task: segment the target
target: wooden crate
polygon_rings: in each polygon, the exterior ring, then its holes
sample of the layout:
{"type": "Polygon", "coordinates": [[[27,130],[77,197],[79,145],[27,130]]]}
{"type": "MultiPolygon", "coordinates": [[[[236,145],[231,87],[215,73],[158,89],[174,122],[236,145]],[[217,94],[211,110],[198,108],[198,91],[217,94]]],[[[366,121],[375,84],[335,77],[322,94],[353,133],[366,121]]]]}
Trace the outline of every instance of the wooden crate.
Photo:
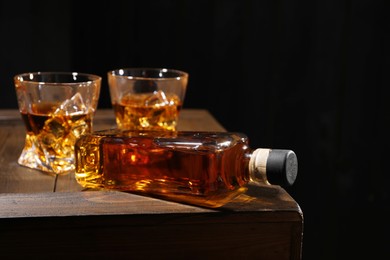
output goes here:
{"type": "MultiPolygon", "coordinates": [[[[301,259],[303,228],[303,214],[298,204],[283,188],[274,185],[264,186],[254,184],[248,185],[248,191],[221,208],[211,209],[182,204],[128,193],[113,191],[83,191],[74,178],[74,174],[60,176],[56,182],[54,177],[38,171],[19,166],[17,160],[23,146],[25,131],[19,113],[13,110],[0,110],[0,259],[27,257],[56,257],[73,259],[78,258],[95,257],[112,259],[122,257],[126,259],[215,259],[249,258],[256,259],[301,259]]],[[[184,109],[180,116],[179,130],[193,130],[226,131],[207,110],[184,109]]],[[[94,130],[105,129],[115,126],[112,110],[99,110],[96,116],[94,130]]]]}

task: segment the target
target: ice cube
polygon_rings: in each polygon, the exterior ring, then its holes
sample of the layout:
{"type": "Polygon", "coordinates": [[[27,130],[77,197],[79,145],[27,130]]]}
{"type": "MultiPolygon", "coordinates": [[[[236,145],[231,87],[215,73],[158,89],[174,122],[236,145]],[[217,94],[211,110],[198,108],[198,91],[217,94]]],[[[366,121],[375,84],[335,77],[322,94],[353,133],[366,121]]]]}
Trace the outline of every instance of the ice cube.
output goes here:
{"type": "Polygon", "coordinates": [[[52,117],[47,120],[41,132],[41,136],[42,134],[50,136],[51,139],[58,139],[66,135],[69,130],[69,125],[67,121],[64,117],[60,117],[56,116],[58,117],[52,117]]]}
{"type": "Polygon", "coordinates": [[[54,113],[54,115],[60,114],[65,115],[76,115],[85,114],[89,111],[88,110],[87,106],[84,104],[83,99],[80,93],[76,93],[75,95],[65,101],[58,107],[54,113]]]}
{"type": "Polygon", "coordinates": [[[164,106],[169,105],[169,101],[167,98],[166,94],[161,90],[157,91],[154,91],[153,94],[149,95],[148,96],[144,101],[144,104],[147,106],[164,106]]]}

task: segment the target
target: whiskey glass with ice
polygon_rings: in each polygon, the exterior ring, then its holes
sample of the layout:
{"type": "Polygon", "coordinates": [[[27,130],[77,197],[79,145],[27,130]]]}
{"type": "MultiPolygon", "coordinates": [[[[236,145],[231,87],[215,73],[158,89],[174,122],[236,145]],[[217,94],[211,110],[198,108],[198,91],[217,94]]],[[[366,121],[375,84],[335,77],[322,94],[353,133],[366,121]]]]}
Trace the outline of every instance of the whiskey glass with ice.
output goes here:
{"type": "Polygon", "coordinates": [[[81,135],[92,132],[93,117],[97,108],[101,85],[101,77],[97,75],[73,72],[35,72],[31,73],[25,73],[14,76],[14,81],[18,102],[19,110],[26,129],[25,144],[18,160],[20,165],[39,170],[53,174],[65,174],[75,169],[74,159],[74,145],[76,141],[81,135]]]}
{"type": "Polygon", "coordinates": [[[185,72],[173,69],[159,68],[125,68],[113,70],[108,72],[108,81],[112,105],[114,110],[117,125],[120,130],[142,130],[165,131],[176,131],[181,108],[182,108],[187,86],[189,74],[185,72]]]}

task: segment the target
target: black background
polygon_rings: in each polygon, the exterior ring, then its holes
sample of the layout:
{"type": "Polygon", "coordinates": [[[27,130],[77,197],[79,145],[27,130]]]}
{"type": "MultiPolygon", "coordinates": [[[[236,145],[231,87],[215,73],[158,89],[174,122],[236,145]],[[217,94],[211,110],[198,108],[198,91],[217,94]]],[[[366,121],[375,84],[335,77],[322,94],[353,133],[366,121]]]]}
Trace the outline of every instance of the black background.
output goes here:
{"type": "Polygon", "coordinates": [[[244,132],[250,137],[252,147],[290,148],[295,151],[299,160],[299,173],[295,185],[286,189],[299,204],[304,214],[303,259],[352,259],[362,257],[373,259],[390,257],[389,231],[390,210],[388,181],[390,172],[387,165],[389,144],[389,127],[390,109],[388,104],[390,80],[389,1],[363,0],[326,0],[284,1],[280,0],[224,1],[211,0],[153,1],[23,1],[0,1],[0,108],[17,108],[17,103],[12,78],[15,74],[33,71],[75,71],[97,74],[103,77],[103,82],[99,108],[110,108],[110,103],[106,74],[108,70],[126,67],[165,67],[188,71],[190,78],[184,108],[207,108],[227,130],[244,132]]]}

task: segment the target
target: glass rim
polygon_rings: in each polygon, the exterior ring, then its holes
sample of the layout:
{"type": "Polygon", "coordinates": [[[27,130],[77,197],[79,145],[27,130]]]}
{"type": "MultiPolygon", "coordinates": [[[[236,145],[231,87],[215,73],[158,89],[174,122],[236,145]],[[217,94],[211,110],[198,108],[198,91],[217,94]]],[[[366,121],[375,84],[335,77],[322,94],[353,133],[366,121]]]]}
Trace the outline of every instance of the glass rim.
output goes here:
{"type": "Polygon", "coordinates": [[[17,74],[13,77],[14,81],[23,82],[27,82],[31,84],[43,84],[62,85],[66,84],[67,85],[75,85],[95,82],[98,81],[102,81],[102,77],[98,75],[94,74],[79,72],[70,72],[52,71],[54,72],[48,71],[37,71],[35,72],[26,72],[18,74],[17,74]],[[34,77],[37,76],[68,76],[73,77],[74,81],[57,81],[35,80],[34,77]],[[85,77],[86,80],[81,80],[77,81],[77,77],[81,76],[79,77],[85,77]]]}
{"type": "Polygon", "coordinates": [[[121,77],[130,79],[145,80],[165,80],[174,79],[187,78],[189,77],[189,73],[181,70],[161,67],[162,68],[154,67],[127,67],[125,68],[120,68],[111,70],[107,72],[108,76],[121,77]],[[166,76],[162,77],[134,76],[128,74],[130,73],[125,73],[125,71],[130,71],[139,72],[144,71],[155,72],[170,73],[174,73],[178,75],[166,76]]]}

